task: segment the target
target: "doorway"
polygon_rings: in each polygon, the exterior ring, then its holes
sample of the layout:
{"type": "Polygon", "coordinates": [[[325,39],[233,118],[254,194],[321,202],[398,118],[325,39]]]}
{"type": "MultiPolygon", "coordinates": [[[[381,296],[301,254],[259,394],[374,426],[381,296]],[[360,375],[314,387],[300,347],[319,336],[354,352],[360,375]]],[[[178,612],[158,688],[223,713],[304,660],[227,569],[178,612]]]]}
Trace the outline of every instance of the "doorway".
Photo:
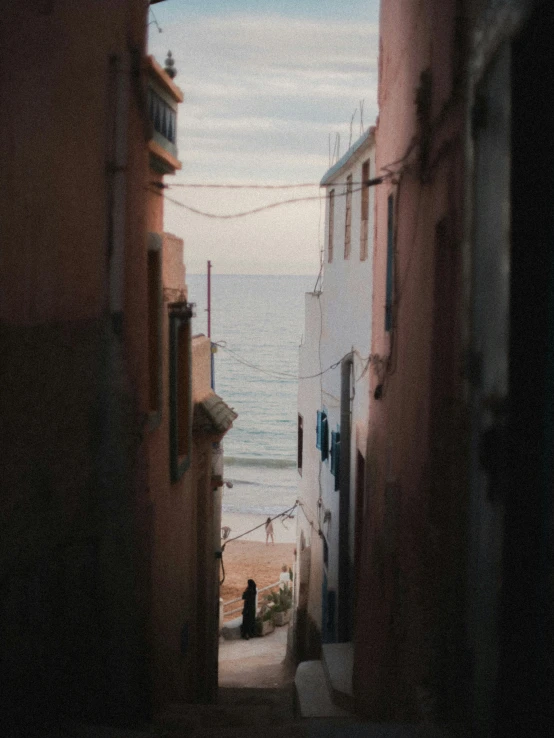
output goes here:
{"type": "Polygon", "coordinates": [[[500,638],[498,735],[531,730],[532,734],[546,734],[554,717],[551,689],[551,680],[554,667],[553,555],[554,399],[554,107],[545,101],[551,90],[554,65],[554,50],[548,28],[554,17],[551,3],[539,4],[511,46],[511,248],[508,457],[511,482],[505,489],[505,538],[503,568],[503,591],[500,619],[500,638]]]}

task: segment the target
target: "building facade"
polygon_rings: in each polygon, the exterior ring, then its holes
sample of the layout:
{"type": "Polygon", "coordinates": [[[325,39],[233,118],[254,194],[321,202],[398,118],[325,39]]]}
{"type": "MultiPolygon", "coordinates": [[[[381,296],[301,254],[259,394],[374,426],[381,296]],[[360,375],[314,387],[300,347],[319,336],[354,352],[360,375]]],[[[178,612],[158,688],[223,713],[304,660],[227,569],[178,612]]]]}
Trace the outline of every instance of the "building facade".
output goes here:
{"type": "Polygon", "coordinates": [[[145,55],[148,2],[129,0],[84,5],[63,1],[14,4],[4,12],[0,36],[1,125],[5,133],[0,148],[2,166],[0,288],[2,493],[1,498],[0,688],[3,704],[2,721],[21,730],[34,720],[41,728],[62,716],[106,724],[140,721],[165,699],[212,700],[217,683],[217,620],[218,482],[212,473],[212,449],[232,423],[234,413],[210,391],[210,340],[191,336],[192,307],[186,300],[182,240],[164,233],[160,178],[178,167],[175,144],[176,109],[180,94],[169,75],[145,55]]]}
{"type": "Polygon", "coordinates": [[[191,325],[194,306],[188,303],[183,240],[163,231],[164,177],[173,175],[181,167],[177,150],[177,109],[184,96],[174,81],[176,71],[169,55],[165,70],[151,57],[147,59],[149,112],[154,131],[149,142],[148,247],[148,340],[149,373],[148,473],[151,561],[150,626],[152,661],[152,695],[155,708],[173,702],[215,701],[217,695],[219,567],[222,470],[216,469],[217,446],[237,415],[212,390],[211,371],[211,342],[205,335],[191,336],[191,325]]]}
{"type": "Polygon", "coordinates": [[[146,630],[148,578],[139,534],[147,507],[147,471],[145,437],[147,418],[147,354],[144,350],[146,318],[146,203],[148,116],[144,101],[144,58],[147,5],[138,0],[83,4],[39,2],[11,5],[4,14],[1,33],[1,125],[6,134],[0,146],[3,184],[0,201],[2,230],[0,321],[2,336],[2,457],[4,461],[2,501],[2,695],[8,709],[1,717],[22,721],[30,718],[30,703],[37,721],[61,714],[117,721],[144,714],[149,704],[146,630]]]}
{"type": "Polygon", "coordinates": [[[465,106],[462,70],[456,67],[458,17],[456,3],[409,2],[401,5],[383,2],[380,16],[379,120],[376,132],[376,169],[385,179],[376,189],[376,224],[373,284],[372,354],[380,359],[371,366],[370,413],[367,455],[367,513],[364,520],[363,584],[359,595],[355,655],[356,691],[360,707],[379,720],[422,720],[448,689],[462,688],[453,666],[464,667],[459,648],[462,612],[464,485],[463,481],[465,421],[462,378],[462,264],[465,106]],[[432,25],[422,20],[433,16],[432,25]]]}
{"type": "Polygon", "coordinates": [[[324,176],[320,185],[326,188],[326,213],[325,248],[322,284],[306,297],[304,341],[300,348],[298,403],[298,431],[299,499],[301,504],[297,532],[297,610],[295,618],[296,657],[300,660],[318,656],[321,644],[352,640],[357,561],[359,554],[367,438],[371,326],[374,190],[366,185],[374,171],[374,129],[369,129],[324,176]]]}
{"type": "Polygon", "coordinates": [[[542,85],[539,69],[550,64],[552,52],[545,30],[553,10],[542,2],[440,2],[416,0],[401,5],[382,1],[376,168],[386,179],[377,190],[373,298],[372,353],[386,360],[372,366],[361,587],[357,604],[353,685],[359,711],[379,720],[464,723],[477,735],[540,735],[551,722],[552,618],[552,479],[549,354],[553,342],[548,314],[552,289],[552,208],[546,204],[551,193],[552,113],[530,90],[542,85]]]}

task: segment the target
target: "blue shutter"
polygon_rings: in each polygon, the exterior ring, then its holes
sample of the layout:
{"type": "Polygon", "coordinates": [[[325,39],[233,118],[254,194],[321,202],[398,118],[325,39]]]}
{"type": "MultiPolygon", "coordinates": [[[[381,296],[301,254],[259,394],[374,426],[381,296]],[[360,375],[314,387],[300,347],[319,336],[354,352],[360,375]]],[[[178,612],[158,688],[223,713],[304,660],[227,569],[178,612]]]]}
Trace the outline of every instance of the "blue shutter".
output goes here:
{"type": "Polygon", "coordinates": [[[328,432],[328,422],[326,413],[323,411],[321,414],[321,456],[323,462],[328,458],[329,449],[328,432]]]}

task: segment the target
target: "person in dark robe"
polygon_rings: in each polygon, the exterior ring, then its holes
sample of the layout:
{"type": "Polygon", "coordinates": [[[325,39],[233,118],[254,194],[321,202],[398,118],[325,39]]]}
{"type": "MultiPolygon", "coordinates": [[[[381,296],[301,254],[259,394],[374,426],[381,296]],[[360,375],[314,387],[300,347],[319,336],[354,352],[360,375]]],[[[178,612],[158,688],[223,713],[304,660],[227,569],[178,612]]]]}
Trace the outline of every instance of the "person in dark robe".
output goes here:
{"type": "Polygon", "coordinates": [[[256,584],[253,579],[248,579],[248,585],[242,596],[244,601],[243,612],[243,619],[241,627],[241,637],[247,640],[255,635],[256,603],[256,592],[257,594],[256,584]]]}

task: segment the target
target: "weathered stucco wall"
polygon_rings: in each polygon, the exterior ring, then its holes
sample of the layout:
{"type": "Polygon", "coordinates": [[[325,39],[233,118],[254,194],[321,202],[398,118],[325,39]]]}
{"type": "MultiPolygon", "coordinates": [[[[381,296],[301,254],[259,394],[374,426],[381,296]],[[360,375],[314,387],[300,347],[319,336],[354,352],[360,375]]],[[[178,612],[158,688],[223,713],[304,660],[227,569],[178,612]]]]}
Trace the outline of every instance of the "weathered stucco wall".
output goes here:
{"type": "Polygon", "coordinates": [[[0,621],[2,632],[11,634],[1,643],[3,718],[43,721],[61,714],[106,721],[122,721],[149,711],[146,685],[145,596],[148,589],[144,531],[148,528],[146,505],[146,463],[142,442],[146,391],[145,320],[146,268],[145,189],[147,159],[144,112],[132,68],[139,70],[146,32],[146,7],[137,0],[121,0],[115,3],[80,6],[70,2],[11,5],[3,14],[0,43],[2,197],[0,202],[3,242],[0,258],[0,331],[2,343],[2,447],[3,469],[0,621]],[[113,172],[114,84],[118,89],[121,155],[125,158],[125,174],[113,172]],[[119,58],[120,72],[110,74],[110,56],[119,58]],[[117,291],[117,304],[109,302],[111,271],[113,296],[117,291]],[[115,251],[123,255],[117,271],[113,257],[115,251]],[[116,175],[125,187],[113,187],[116,175]],[[109,232],[110,214],[116,230],[109,232]]]}
{"type": "Polygon", "coordinates": [[[464,110],[454,46],[458,31],[456,3],[415,0],[401,4],[382,2],[379,95],[380,111],[376,138],[378,174],[390,170],[395,174],[376,190],[372,353],[384,359],[372,366],[363,567],[358,603],[355,657],[355,690],[360,709],[378,719],[410,720],[452,709],[459,695],[456,677],[463,670],[460,631],[461,584],[464,566],[460,527],[463,520],[463,443],[464,414],[461,399],[461,266],[464,110]],[[385,328],[389,195],[392,200],[393,278],[392,329],[385,328]],[[457,653],[457,667],[445,678],[448,653],[457,653]]]}
{"type": "Polygon", "coordinates": [[[211,342],[209,338],[204,335],[200,334],[192,338],[193,346],[193,365],[192,390],[193,400],[197,402],[205,398],[211,391],[211,342]]]}
{"type": "MultiPolygon", "coordinates": [[[[183,240],[164,232],[162,240],[162,271],[163,299],[161,332],[162,336],[160,356],[162,383],[161,411],[154,426],[148,433],[149,467],[149,493],[153,530],[151,570],[152,583],[151,600],[151,641],[153,660],[152,686],[154,703],[158,706],[172,702],[192,702],[205,698],[217,683],[217,641],[213,663],[214,639],[218,633],[216,618],[217,594],[214,589],[216,581],[216,563],[213,541],[213,528],[215,519],[214,496],[211,486],[211,437],[193,435],[190,466],[178,481],[172,482],[170,472],[169,314],[168,304],[186,295],[183,240]]],[[[210,390],[210,341],[205,335],[192,338],[190,366],[193,402],[203,399],[210,390]]]]}

